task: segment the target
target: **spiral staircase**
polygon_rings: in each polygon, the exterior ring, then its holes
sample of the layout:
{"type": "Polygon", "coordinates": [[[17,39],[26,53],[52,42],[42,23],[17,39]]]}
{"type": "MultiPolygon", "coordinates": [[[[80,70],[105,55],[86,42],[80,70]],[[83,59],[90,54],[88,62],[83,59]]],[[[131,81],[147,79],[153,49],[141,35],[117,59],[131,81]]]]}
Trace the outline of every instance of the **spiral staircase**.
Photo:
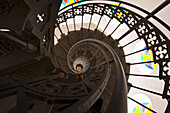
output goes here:
{"type": "Polygon", "coordinates": [[[162,26],[169,31],[169,26],[154,15],[165,7],[169,5],[169,0],[166,0],[154,10],[151,13],[135,5],[122,1],[108,1],[110,2],[84,0],[69,5],[59,10],[62,0],[14,0],[2,0],[0,3],[0,113],[127,113],[127,100],[130,100],[140,105],[144,108],[154,113],[159,112],[144,105],[127,94],[133,89],[140,90],[158,96],[167,101],[167,106],[164,112],[170,113],[170,81],[169,77],[170,65],[170,42],[169,37],[165,35],[162,31],[149,20],[151,18],[155,19],[162,26]],[[162,93],[142,87],[136,86],[135,84],[128,82],[129,77],[153,78],[164,81],[164,85],[162,93]],[[140,74],[134,74],[131,70],[134,66],[146,64],[148,63],[157,63],[159,66],[159,71],[157,75],[149,75],[144,73],[140,74]],[[128,58],[145,50],[151,50],[153,53],[153,60],[145,62],[128,62],[128,58]],[[139,41],[144,41],[146,48],[141,48],[136,51],[126,51],[129,46],[134,47],[133,43],[139,41]],[[145,14],[147,16],[140,15],[136,12],[121,6],[122,4],[128,6],[145,14]],[[130,39],[126,39],[132,32],[136,34],[137,38],[130,39]],[[119,32],[120,26],[126,26],[127,30],[123,32],[119,32]],[[115,22],[119,23],[114,28],[111,24],[115,22]],[[119,34],[118,38],[113,34],[119,34]],[[17,21],[14,24],[13,20],[17,21]]]}

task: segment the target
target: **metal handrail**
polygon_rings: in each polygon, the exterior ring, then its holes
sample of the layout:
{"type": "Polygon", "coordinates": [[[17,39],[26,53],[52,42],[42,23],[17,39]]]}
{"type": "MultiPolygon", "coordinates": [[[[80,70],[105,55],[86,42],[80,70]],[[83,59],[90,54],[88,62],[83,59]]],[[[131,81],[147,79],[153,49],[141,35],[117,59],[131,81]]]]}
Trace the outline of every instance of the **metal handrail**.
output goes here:
{"type": "MultiPolygon", "coordinates": [[[[117,2],[125,4],[134,8],[148,15],[144,18],[148,18],[147,19],[151,17],[152,17],[163,26],[168,30],[170,30],[170,29],[169,25],[164,22],[156,16],[155,15],[156,13],[165,7],[169,4],[169,0],[165,0],[160,6],[161,7],[157,6],[159,7],[157,8],[151,12],[149,12],[146,10],[133,4],[120,0],[102,0],[98,1],[97,0],[96,3],[100,3],[101,2],[103,5],[102,1],[117,2]]],[[[87,3],[84,4],[88,4],[89,1],[94,1],[96,0],[84,0],[82,1],[76,2],[69,5],[59,10],[59,15],[61,11],[62,14],[62,11],[68,8],[69,7],[74,5],[75,4],[87,2],[87,3]]]]}

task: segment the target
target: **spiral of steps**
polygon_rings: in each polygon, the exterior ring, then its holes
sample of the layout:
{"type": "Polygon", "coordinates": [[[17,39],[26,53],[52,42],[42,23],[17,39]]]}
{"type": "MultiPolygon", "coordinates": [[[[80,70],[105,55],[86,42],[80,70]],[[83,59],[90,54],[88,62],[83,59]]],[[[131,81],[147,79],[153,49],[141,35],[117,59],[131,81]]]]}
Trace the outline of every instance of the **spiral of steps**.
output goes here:
{"type": "MultiPolygon", "coordinates": [[[[96,111],[99,112],[106,112],[108,106],[110,102],[114,88],[115,80],[117,74],[116,71],[116,67],[112,54],[106,48],[99,44],[93,43],[89,41],[85,41],[85,42],[81,44],[82,41],[85,40],[92,39],[102,41],[110,45],[115,51],[118,55],[127,74],[129,71],[129,65],[125,63],[125,59],[122,57],[124,53],[122,49],[117,46],[118,45],[116,41],[106,36],[102,33],[99,31],[92,31],[87,29],[83,29],[79,31],[73,31],[68,34],[69,35],[63,36],[61,37],[55,47],[56,55],[56,59],[60,67],[65,73],[64,83],[68,83],[72,82],[76,84],[77,80],[81,78],[84,83],[91,86],[89,90],[94,90],[92,89],[99,86],[96,85],[100,82],[101,82],[102,76],[106,75],[110,78],[109,79],[108,81],[102,80],[106,82],[106,86],[102,87],[103,91],[101,91],[101,94],[97,92],[98,98],[102,100],[104,106],[102,106],[101,111],[96,111]],[[82,63],[85,59],[85,63],[86,61],[84,68],[86,68],[82,73],[77,71],[74,65],[75,62],[79,62],[82,63]],[[74,47],[75,43],[77,45],[74,47]],[[77,61],[77,59],[79,60],[81,61],[77,61]]],[[[126,76],[126,79],[128,79],[128,76],[126,76]]],[[[92,101],[94,102],[97,100],[94,98],[96,100],[92,101]]]]}
{"type": "Polygon", "coordinates": [[[115,3],[107,3],[100,1],[96,2],[86,0],[71,4],[64,8],[59,10],[60,5],[62,1],[49,0],[49,1],[44,0],[16,1],[3,2],[6,0],[2,0],[3,7],[0,7],[4,13],[1,19],[5,22],[6,16],[10,17],[11,12],[15,18],[19,15],[23,15],[21,25],[18,20],[17,27],[11,23],[7,26],[0,22],[0,109],[0,113],[127,113],[128,111],[127,107],[128,99],[138,104],[150,112],[156,113],[157,111],[145,105],[130,97],[128,93],[132,90],[135,89],[151,94],[167,101],[167,107],[164,113],[169,113],[170,109],[170,97],[169,93],[170,89],[170,80],[169,75],[170,67],[170,39],[162,31],[148,19],[152,17],[160,23],[165,29],[169,29],[168,25],[153,15],[169,4],[168,0],[164,2],[151,13],[134,5],[127,2],[114,0],[115,3]],[[142,86],[137,86],[133,83],[129,83],[129,78],[134,76],[136,77],[155,78],[163,81],[164,84],[162,93],[142,86]],[[132,69],[138,65],[146,64],[148,63],[153,63],[159,65],[159,67],[157,75],[148,75],[146,72],[138,74],[131,72],[132,69]],[[153,52],[153,57],[152,61],[138,62],[136,57],[134,62],[130,62],[129,57],[146,50],[153,52]],[[148,15],[145,17],[132,10],[122,7],[121,4],[132,7],[148,15]],[[144,42],[145,48],[134,47],[134,43],[139,42],[144,42]],[[15,15],[15,10],[17,13],[17,9],[24,9],[24,13],[18,13],[15,15]],[[130,46],[138,49],[134,51],[126,49],[130,46]],[[4,9],[7,2],[8,9],[16,8],[13,10],[4,9]],[[137,39],[128,35],[134,33],[137,39]],[[7,31],[1,31],[2,27],[7,28],[7,31]],[[122,25],[126,30],[121,30],[122,25]]]}

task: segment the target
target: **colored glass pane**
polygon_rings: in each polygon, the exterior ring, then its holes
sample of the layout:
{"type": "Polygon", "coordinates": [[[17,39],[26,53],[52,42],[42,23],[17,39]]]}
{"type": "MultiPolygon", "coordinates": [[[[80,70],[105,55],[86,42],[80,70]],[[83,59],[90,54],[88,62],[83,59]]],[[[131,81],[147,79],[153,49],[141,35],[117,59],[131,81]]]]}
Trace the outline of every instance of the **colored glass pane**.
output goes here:
{"type": "MultiPolygon", "coordinates": [[[[61,8],[60,6],[61,9],[67,6],[77,2],[81,1],[83,0],[63,0],[62,3],[61,8]]],[[[80,4],[75,4],[72,6],[76,6],[80,4]]]]}

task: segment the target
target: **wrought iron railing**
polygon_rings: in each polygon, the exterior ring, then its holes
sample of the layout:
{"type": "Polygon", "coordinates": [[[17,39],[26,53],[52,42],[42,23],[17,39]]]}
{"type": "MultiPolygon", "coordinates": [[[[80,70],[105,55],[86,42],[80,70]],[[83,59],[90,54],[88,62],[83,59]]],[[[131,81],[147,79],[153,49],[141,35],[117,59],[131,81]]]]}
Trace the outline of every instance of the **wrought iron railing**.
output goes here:
{"type": "MultiPolygon", "coordinates": [[[[31,108],[36,109],[45,107],[44,112],[67,112],[70,110],[74,110],[71,112],[78,112],[76,111],[84,112],[97,100],[103,91],[105,86],[109,77],[106,73],[102,75],[107,75],[105,82],[98,85],[99,89],[92,88],[86,89],[86,84],[82,82],[81,87],[78,83],[77,87],[78,91],[70,85],[68,85],[58,83],[60,79],[59,75],[65,73],[59,69],[59,63],[53,43],[55,41],[59,42],[63,38],[73,31],[74,32],[81,31],[85,28],[92,32],[92,27],[95,27],[93,32],[99,31],[109,37],[106,38],[115,38],[113,36],[120,27],[120,26],[124,24],[129,28],[126,32],[116,39],[115,43],[118,43],[127,38],[126,36],[133,32],[136,33],[137,38],[124,44],[120,48],[124,49],[137,41],[142,40],[145,42],[146,48],[130,53],[126,54],[119,58],[126,58],[145,50],[151,50],[153,53],[153,60],[146,62],[131,62],[127,65],[134,66],[149,63],[158,63],[159,67],[159,75],[155,76],[153,75],[143,74],[125,73],[126,77],[131,76],[150,78],[156,78],[164,81],[164,91],[161,93],[137,86],[133,84],[128,84],[128,87],[136,89],[160,96],[169,102],[170,97],[169,93],[170,89],[170,77],[169,73],[170,69],[169,65],[170,61],[170,41],[166,35],[151,22],[148,19],[152,17],[166,29],[170,30],[169,26],[155,15],[159,11],[169,4],[169,0],[166,0],[154,10],[151,13],[135,5],[122,1],[114,0],[118,5],[114,5],[111,3],[93,2],[86,0],[71,4],[58,12],[59,7],[55,10],[51,10],[51,5],[54,1],[37,0],[33,2],[24,1],[24,3],[18,0],[16,5],[15,2],[3,0],[0,14],[4,16],[10,17],[10,13],[12,9],[17,7],[26,9],[21,13],[11,13],[16,20],[18,14],[22,16],[22,24],[18,20],[16,27],[12,20],[9,25],[5,23],[5,19],[1,18],[0,28],[4,28],[8,30],[8,32],[0,31],[1,40],[0,41],[0,60],[7,59],[4,64],[3,60],[0,63],[3,64],[0,69],[0,99],[1,105],[5,103],[2,101],[10,103],[14,96],[15,100],[13,105],[8,108],[7,112],[22,113],[27,113],[31,108]],[[134,8],[148,15],[145,17],[131,10],[120,7],[122,3],[134,8]],[[110,33],[106,33],[113,19],[116,19],[119,23],[110,33]],[[110,18],[103,29],[100,28],[103,16],[110,18]],[[77,16],[81,17],[80,29],[77,28],[76,18],[77,16]],[[93,23],[94,14],[99,15],[97,24],[93,23]],[[55,27],[56,32],[53,39],[54,21],[56,16],[55,27]],[[90,16],[88,24],[84,18],[87,14],[90,16]],[[73,29],[70,29],[69,19],[72,19],[73,23],[72,25],[73,29]],[[55,14],[57,10],[58,15],[53,16],[48,15],[50,11],[54,14],[55,14]],[[82,95],[74,95],[75,89],[79,94],[79,90],[82,95]],[[93,94],[93,90],[100,93],[99,95],[93,94]],[[65,92],[64,94],[60,92],[62,88],[65,92]],[[16,52],[16,57],[11,57],[16,52]],[[51,61],[46,57],[45,56],[51,57],[51,61]],[[22,59],[18,62],[15,58],[22,59]],[[16,62],[8,62],[9,59],[16,62]],[[55,71],[52,64],[56,67],[55,71]],[[48,4],[47,8],[44,3],[48,4]],[[50,22],[48,18],[52,18],[50,22]],[[74,91],[70,95],[70,91],[74,91]],[[56,107],[58,111],[54,111],[56,107]],[[62,102],[66,105],[61,105],[62,102]],[[78,3],[80,5],[73,5],[78,3]],[[87,96],[89,92],[90,96],[87,96]],[[81,96],[86,98],[80,98],[81,96]],[[83,106],[83,109],[79,108],[83,106]],[[87,27],[83,26],[86,24],[87,27]],[[93,100],[91,103],[90,99],[93,100]]],[[[115,111],[125,113],[126,112],[126,86],[125,79],[120,62],[110,46],[106,43],[92,39],[90,39],[95,37],[95,33],[88,38],[79,42],[80,43],[84,41],[89,42],[93,45],[100,45],[108,49],[115,60],[108,61],[107,65],[114,61],[117,65],[117,75],[121,75],[116,78],[116,86],[107,111],[109,113],[115,110],[115,111]],[[123,106],[122,110],[119,105],[123,106]]],[[[153,112],[157,112],[130,97],[128,98],[153,112]]],[[[166,111],[168,113],[170,108],[168,103],[166,111]]],[[[58,5],[62,1],[57,1],[58,5]]],[[[55,8],[52,4],[52,9],[56,9],[55,8]]],[[[72,40],[69,39],[71,45],[72,40]]],[[[8,18],[9,20],[13,18],[8,18]]],[[[68,51],[64,48],[65,51],[68,51]]]]}
{"type": "MultiPolygon", "coordinates": [[[[76,31],[81,29],[77,29],[75,23],[76,25],[75,18],[77,16],[82,17],[81,22],[81,27],[79,28],[84,28],[84,20],[83,16],[86,14],[90,15],[90,16],[87,29],[91,29],[92,21],[94,14],[100,15],[100,17],[96,25],[95,31],[96,30],[97,30],[102,20],[102,17],[105,16],[109,17],[110,19],[106,25],[102,30],[100,29],[102,33],[105,33],[112,19],[116,18],[119,22],[118,26],[114,29],[112,31],[108,36],[114,38],[112,36],[115,32],[123,23],[127,25],[130,29],[116,40],[119,42],[124,39],[128,35],[134,31],[137,35],[138,37],[124,45],[121,46],[123,49],[128,46],[137,41],[142,40],[146,43],[146,48],[130,53],[121,56],[126,58],[130,56],[141,52],[142,51],[147,50],[151,50],[153,53],[153,57],[154,59],[152,61],[142,62],[129,63],[130,66],[135,65],[137,65],[149,63],[158,63],[160,69],[159,70],[159,75],[156,76],[152,75],[144,74],[146,73],[140,74],[126,73],[126,75],[139,77],[143,77],[148,78],[148,77],[159,78],[160,80],[164,80],[165,85],[164,87],[164,91],[161,93],[144,88],[133,85],[128,84],[131,88],[135,88],[143,91],[157,95],[168,100],[168,102],[170,98],[169,91],[169,81],[170,83],[168,71],[164,68],[169,68],[168,64],[170,60],[169,59],[170,55],[169,52],[169,48],[170,42],[168,38],[152,23],[148,20],[151,17],[155,19],[157,21],[163,26],[167,29],[169,30],[169,26],[164,22],[157,17],[156,18],[155,14],[169,4],[169,1],[165,1],[158,7],[153,11],[150,13],[147,11],[139,7],[126,2],[120,1],[114,1],[120,4],[116,6],[111,4],[103,3],[99,2],[91,3],[85,0],[86,1],[80,1],[78,6],[74,6],[74,4],[78,4],[76,3],[72,4],[60,10],[58,17],[57,15],[56,23],[56,27],[62,36],[72,31],[76,31]],[[122,4],[122,3],[128,5],[141,11],[147,14],[146,18],[128,9],[119,6],[122,4]],[[74,29],[72,30],[69,29],[68,21],[69,19],[73,19],[73,23],[74,29]],[[67,31],[64,32],[62,31],[63,25],[66,26],[67,31]]],[[[130,97],[127,97],[130,99],[135,102],[140,103],[130,97]]],[[[145,106],[144,107],[153,112],[157,112],[150,109],[145,106]]],[[[88,38],[94,38],[92,37],[94,36],[90,37],[88,38]]],[[[58,39],[60,38],[59,36],[58,39]]]]}

